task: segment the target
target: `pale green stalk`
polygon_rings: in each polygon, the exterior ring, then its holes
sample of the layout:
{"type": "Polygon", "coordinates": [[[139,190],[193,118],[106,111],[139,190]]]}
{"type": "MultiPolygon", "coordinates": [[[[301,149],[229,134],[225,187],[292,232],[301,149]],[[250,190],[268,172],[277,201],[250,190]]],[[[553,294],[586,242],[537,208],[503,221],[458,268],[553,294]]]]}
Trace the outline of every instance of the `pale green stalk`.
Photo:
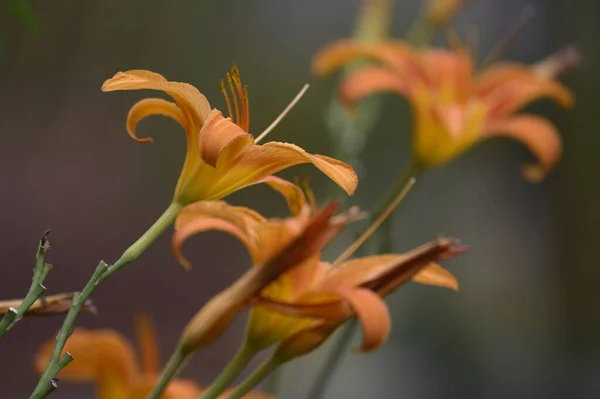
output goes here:
{"type": "Polygon", "coordinates": [[[205,392],[201,395],[199,399],[213,399],[217,398],[232,384],[235,379],[243,370],[257,352],[256,348],[251,344],[249,340],[245,340],[244,342],[232,359],[227,365],[220,375],[215,379],[205,392]]]}
{"type": "Polygon", "coordinates": [[[241,399],[245,395],[251,392],[252,390],[281,365],[280,361],[274,357],[270,357],[265,361],[246,379],[230,394],[225,399],[241,399]]]}

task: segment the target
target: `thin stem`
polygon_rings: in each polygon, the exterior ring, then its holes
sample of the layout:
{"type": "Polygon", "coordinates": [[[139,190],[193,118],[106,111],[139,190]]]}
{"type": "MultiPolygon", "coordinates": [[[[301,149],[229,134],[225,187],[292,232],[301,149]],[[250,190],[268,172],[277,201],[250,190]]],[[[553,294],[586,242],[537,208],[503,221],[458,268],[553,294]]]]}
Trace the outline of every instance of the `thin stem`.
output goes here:
{"type": "Polygon", "coordinates": [[[24,299],[22,300],[17,309],[10,308],[0,321],[0,338],[2,338],[20,319],[25,313],[41,296],[47,290],[42,284],[52,268],[51,264],[45,264],[45,255],[49,247],[47,237],[50,231],[46,231],[39,242],[33,277],[29,290],[24,299]]]}
{"type": "Polygon", "coordinates": [[[67,363],[63,361],[68,354],[61,356],[63,350],[74,329],[74,324],[79,313],[87,301],[101,283],[121,269],[135,260],[170,226],[182,206],[177,203],[172,203],[156,222],[133,244],[132,244],[114,264],[110,266],[101,261],[82,291],[73,295],[71,306],[65,318],[62,326],[57,336],[55,345],[49,362],[29,399],[43,399],[56,388],[58,374],[67,363]]]}
{"type": "Polygon", "coordinates": [[[348,351],[349,346],[357,329],[357,321],[355,317],[354,319],[348,321],[343,327],[341,332],[335,337],[333,345],[320,372],[317,375],[317,377],[312,386],[307,397],[310,399],[319,399],[323,398],[331,380],[344,358],[344,356],[348,351]]]}
{"type": "Polygon", "coordinates": [[[79,312],[87,300],[96,289],[100,280],[101,275],[109,268],[104,262],[100,262],[91,278],[86,285],[81,293],[74,293],[72,300],[72,304],[66,316],[62,327],[57,336],[55,345],[48,364],[37,385],[30,399],[40,399],[46,397],[53,389],[49,391],[49,387],[57,385],[55,379],[57,375],[67,363],[61,357],[62,351],[68,339],[71,335],[73,331],[73,325],[79,312]]]}
{"type": "MultiPolygon", "coordinates": [[[[319,374],[310,391],[309,399],[322,399],[332,378],[347,352],[348,347],[358,327],[357,319],[351,319],[343,328],[342,333],[337,336],[333,348],[329,354],[319,374]]],[[[404,173],[399,174],[396,180],[389,189],[389,193],[385,201],[383,201],[374,215],[374,221],[380,220],[382,216],[388,216],[395,207],[393,205],[397,206],[403,197],[403,193],[408,182],[423,171],[424,167],[418,162],[412,161],[406,169],[404,173]]],[[[391,249],[391,238],[390,219],[389,216],[381,226],[384,233],[382,238],[379,242],[379,247],[376,253],[386,252],[391,249]]],[[[366,229],[369,230],[371,226],[366,229]]]]}
{"type": "Polygon", "coordinates": [[[226,398],[229,399],[240,399],[247,394],[275,370],[279,367],[281,363],[277,359],[270,357],[264,362],[226,398]]]}
{"type": "Polygon", "coordinates": [[[175,218],[183,206],[176,202],[170,204],[165,211],[147,231],[133,244],[125,251],[119,260],[109,267],[102,277],[102,281],[104,281],[122,268],[135,260],[153,244],[156,240],[173,222],[175,218]]]}
{"type": "Polygon", "coordinates": [[[226,390],[240,373],[246,367],[248,363],[257,352],[253,345],[250,344],[248,340],[246,340],[225,368],[220,374],[200,397],[200,399],[215,399],[226,390]]]}
{"type": "Polygon", "coordinates": [[[148,395],[147,399],[157,399],[162,396],[168,385],[177,373],[181,367],[187,356],[183,354],[181,350],[177,349],[173,354],[164,369],[158,382],[151,393],[148,395]]]}

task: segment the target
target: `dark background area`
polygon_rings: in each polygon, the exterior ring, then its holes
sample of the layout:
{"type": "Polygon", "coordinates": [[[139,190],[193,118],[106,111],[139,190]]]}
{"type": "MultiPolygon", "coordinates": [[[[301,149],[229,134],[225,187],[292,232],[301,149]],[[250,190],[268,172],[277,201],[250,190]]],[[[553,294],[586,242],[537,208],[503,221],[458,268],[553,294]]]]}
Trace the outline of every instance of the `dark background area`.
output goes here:
{"type": "MultiPolygon", "coordinates": [[[[45,283],[51,293],[80,290],[100,258],[111,262],[151,224],[170,202],[185,150],[183,131],[172,121],[156,117],[142,123],[140,132],[155,137],[154,145],[139,146],[126,135],[124,123],[129,106],[148,93],[101,93],[100,84],[119,70],[138,68],[156,71],[170,79],[192,83],[206,95],[214,108],[225,106],[217,82],[235,61],[250,91],[253,133],[264,129],[307,81],[312,85],[305,97],[268,138],[293,142],[315,153],[332,154],[334,148],[323,121],[335,79],[319,80],[310,75],[310,57],[326,43],[351,35],[359,0],[131,1],[30,1],[41,29],[38,36],[29,35],[17,19],[1,13],[0,24],[6,55],[0,70],[0,238],[0,299],[22,297],[29,285],[37,240],[46,228],[52,229],[49,261],[56,267],[45,283]]],[[[478,27],[483,55],[503,36],[525,6],[534,5],[537,14],[510,48],[505,58],[532,63],[567,44],[575,44],[585,56],[582,66],[563,79],[577,94],[576,108],[566,113],[548,102],[530,107],[557,123],[564,140],[564,161],[542,184],[532,185],[521,178],[520,165],[532,158],[522,146],[505,140],[488,141],[443,169],[433,171],[420,180],[394,218],[395,246],[399,252],[444,234],[456,236],[472,247],[470,254],[446,263],[461,281],[460,293],[410,284],[389,299],[395,327],[387,344],[373,355],[350,354],[334,380],[329,398],[427,399],[432,398],[595,398],[600,396],[600,273],[597,257],[600,229],[599,169],[600,3],[596,0],[559,1],[473,0],[455,20],[459,33],[478,27]]],[[[206,300],[235,279],[250,263],[242,244],[222,233],[208,233],[187,243],[185,251],[195,267],[187,274],[171,257],[169,233],[164,235],[148,252],[93,295],[100,314],[80,316],[78,326],[115,328],[132,338],[134,314],[143,311],[152,314],[158,330],[164,359],[170,354],[184,325],[206,300]]],[[[348,203],[371,209],[405,162],[410,144],[410,123],[403,98],[386,97],[382,118],[372,132],[359,169],[361,176],[358,192],[348,203]]],[[[63,318],[25,318],[0,342],[2,398],[24,398],[37,382],[31,362],[39,344],[55,335],[63,318]]],[[[198,354],[182,374],[207,385],[232,355],[243,335],[244,317],[240,317],[216,345],[198,354]]],[[[326,350],[294,362],[285,373],[285,399],[302,398],[326,350]]],[[[265,187],[254,187],[228,197],[229,202],[253,207],[268,215],[286,215],[285,203],[265,187]]],[[[344,194],[311,167],[300,165],[282,176],[309,176],[320,201],[344,194]]],[[[401,38],[417,15],[420,1],[396,1],[393,35],[401,38]]],[[[92,397],[92,387],[65,384],[51,397],[70,398],[92,397]]],[[[351,240],[348,232],[327,249],[325,257],[332,260],[351,240]]]]}

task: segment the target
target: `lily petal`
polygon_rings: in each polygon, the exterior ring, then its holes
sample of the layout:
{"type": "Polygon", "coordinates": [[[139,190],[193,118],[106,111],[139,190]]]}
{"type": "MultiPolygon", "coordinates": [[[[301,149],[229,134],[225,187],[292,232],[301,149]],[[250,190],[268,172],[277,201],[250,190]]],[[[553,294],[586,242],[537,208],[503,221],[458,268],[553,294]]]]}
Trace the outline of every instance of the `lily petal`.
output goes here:
{"type": "Polygon", "coordinates": [[[221,196],[257,182],[270,175],[292,166],[307,163],[313,164],[349,194],[353,194],[359,181],[354,170],[348,165],[335,159],[321,155],[313,155],[308,153],[303,149],[295,145],[287,143],[270,142],[263,145],[251,145],[244,148],[237,157],[226,160],[221,159],[224,168],[230,168],[229,172],[222,178],[217,187],[222,188],[216,196],[221,196]]]}
{"type": "Polygon", "coordinates": [[[375,350],[384,343],[388,336],[391,329],[391,321],[388,309],[385,303],[380,296],[368,289],[362,288],[356,289],[338,289],[338,293],[344,297],[351,305],[361,325],[363,333],[363,345],[356,350],[363,352],[367,352],[375,350]]]}
{"type": "Polygon", "coordinates": [[[424,268],[413,277],[413,281],[423,284],[449,288],[453,290],[458,291],[458,282],[456,278],[448,271],[435,263],[431,263],[424,268]]]}
{"type": "MultiPolygon", "coordinates": [[[[235,147],[241,149],[247,146],[253,144],[253,137],[239,126],[232,122],[230,118],[224,118],[221,112],[215,109],[208,116],[199,133],[199,148],[202,159],[211,166],[215,167],[219,158],[224,150],[238,141],[240,143],[235,147]]],[[[231,156],[235,157],[235,152],[231,156]]]]}
{"type": "Polygon", "coordinates": [[[343,102],[348,106],[352,107],[354,103],[372,94],[391,92],[406,96],[409,92],[409,84],[405,78],[398,74],[386,68],[375,66],[370,66],[357,69],[345,76],[340,85],[340,95],[343,102]]]}
{"type": "Polygon", "coordinates": [[[496,118],[505,117],[516,112],[530,103],[543,98],[548,98],[555,101],[564,108],[570,108],[574,102],[574,97],[572,91],[560,83],[550,79],[541,79],[535,77],[531,79],[518,79],[510,81],[489,92],[484,98],[490,107],[490,118],[496,118]]]}
{"type": "Polygon", "coordinates": [[[523,143],[538,159],[538,165],[526,165],[523,171],[526,178],[532,181],[539,181],[544,178],[549,171],[554,167],[560,158],[562,150],[561,140],[557,130],[550,122],[543,118],[536,116],[523,114],[511,118],[488,123],[484,133],[487,137],[494,136],[506,136],[517,140],[523,143]]]}
{"type": "Polygon", "coordinates": [[[531,79],[534,73],[530,67],[519,63],[505,62],[506,63],[497,64],[483,70],[481,74],[475,78],[474,86],[475,94],[479,96],[484,96],[495,89],[507,83],[517,79],[531,79]]]}
{"type": "MultiPolygon", "coordinates": [[[[67,342],[64,351],[72,354],[75,360],[66,366],[58,375],[62,380],[74,382],[92,382],[97,384],[100,398],[128,399],[127,391],[141,376],[133,349],[125,337],[111,330],[94,330],[76,329],[67,342]]],[[[45,368],[52,352],[55,342],[54,338],[44,343],[36,355],[35,362],[36,369],[40,374],[45,368]]]]}
{"type": "Polygon", "coordinates": [[[319,76],[323,76],[332,73],[350,63],[362,59],[369,59],[391,68],[396,72],[400,72],[405,73],[409,71],[413,73],[418,71],[418,62],[415,54],[411,48],[401,41],[391,40],[375,44],[371,43],[365,43],[354,40],[341,40],[325,47],[318,52],[313,59],[312,64],[313,73],[319,76]]]}
{"type": "Polygon", "coordinates": [[[148,98],[140,101],[133,105],[128,114],[126,125],[128,133],[134,140],[140,143],[149,143],[153,141],[151,137],[141,138],[135,134],[137,124],[143,119],[149,116],[156,115],[162,115],[173,119],[186,129],[186,131],[191,130],[187,125],[187,119],[176,104],[159,98],[148,98]]]}
{"type": "Polygon", "coordinates": [[[141,354],[142,372],[146,374],[155,375],[160,372],[158,346],[158,342],[150,317],[146,314],[138,314],[135,319],[135,330],[140,353],[141,354]]]}
{"type": "Polygon", "coordinates": [[[186,117],[199,129],[211,110],[208,100],[193,86],[189,84],[180,82],[171,82],[166,79],[160,74],[144,70],[131,70],[124,72],[119,72],[105,82],[102,87],[102,91],[133,90],[147,89],[163,91],[173,98],[186,117]]]}
{"type": "Polygon", "coordinates": [[[256,184],[265,183],[270,187],[281,194],[285,199],[288,205],[291,214],[294,216],[298,215],[307,204],[306,196],[300,187],[293,183],[275,176],[269,176],[257,182],[256,184]]]}
{"type": "Polygon", "coordinates": [[[360,286],[369,282],[380,278],[387,273],[405,259],[405,256],[400,254],[385,254],[353,259],[343,263],[337,267],[331,269],[323,276],[323,280],[319,284],[319,288],[323,290],[332,290],[339,286],[354,287],[360,286]]]}
{"type": "Polygon", "coordinates": [[[441,98],[442,101],[452,101],[465,102],[470,94],[471,88],[472,62],[468,54],[463,51],[454,51],[429,48],[421,54],[423,67],[426,72],[427,82],[435,87],[440,87],[442,95],[448,98],[441,98]]]}
{"type": "Polygon", "coordinates": [[[258,237],[254,231],[265,220],[262,216],[248,208],[231,206],[222,201],[200,201],[182,208],[175,221],[175,232],[172,238],[172,248],[174,256],[186,269],[190,269],[190,263],[181,255],[181,246],[188,238],[201,232],[215,230],[226,232],[235,236],[244,244],[254,259],[258,258],[259,246],[258,237]]]}

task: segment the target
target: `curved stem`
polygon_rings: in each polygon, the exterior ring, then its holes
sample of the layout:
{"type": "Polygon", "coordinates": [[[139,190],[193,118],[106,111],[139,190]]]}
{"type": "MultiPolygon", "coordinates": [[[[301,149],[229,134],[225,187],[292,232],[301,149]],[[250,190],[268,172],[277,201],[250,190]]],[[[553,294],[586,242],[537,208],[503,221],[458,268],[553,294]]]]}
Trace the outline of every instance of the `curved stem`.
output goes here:
{"type": "Polygon", "coordinates": [[[221,373],[200,397],[200,399],[215,399],[227,389],[248,363],[257,352],[253,345],[252,346],[247,339],[221,373]]]}
{"type": "Polygon", "coordinates": [[[73,331],[73,326],[79,313],[95,290],[101,283],[121,269],[135,260],[170,226],[182,206],[177,203],[172,203],[159,218],[135,243],[131,245],[115,263],[109,267],[106,263],[100,262],[93,274],[82,291],[73,295],[71,306],[65,318],[62,326],[57,336],[55,345],[49,362],[29,399],[43,399],[56,388],[58,384],[57,375],[66,364],[63,359],[69,354],[61,355],[66,344],[73,331]]]}
{"type": "Polygon", "coordinates": [[[357,329],[357,319],[355,318],[347,322],[340,333],[334,339],[333,347],[329,353],[323,366],[311,388],[307,397],[311,399],[320,399],[324,397],[330,381],[340,365],[345,355],[348,351],[349,346],[357,329]]]}
{"type": "Polygon", "coordinates": [[[270,357],[264,362],[245,380],[229,395],[228,394],[227,399],[240,399],[247,394],[275,370],[279,367],[281,363],[276,359],[274,357],[270,357]]]}
{"type": "Polygon", "coordinates": [[[186,358],[186,356],[178,348],[172,355],[164,369],[158,382],[152,391],[148,396],[147,399],[157,399],[162,396],[168,385],[177,373],[181,367],[186,358]]]}
{"type": "MultiPolygon", "coordinates": [[[[311,399],[322,399],[333,376],[341,363],[355,333],[358,328],[358,324],[356,319],[351,319],[343,328],[342,332],[335,339],[334,345],[318,375],[317,379],[312,386],[309,397],[311,399]]],[[[403,173],[399,174],[396,180],[390,187],[388,196],[380,205],[374,215],[373,220],[377,220],[380,216],[390,212],[390,205],[399,205],[398,199],[401,195],[409,180],[423,172],[424,168],[419,162],[412,161],[403,173]]],[[[389,216],[381,226],[380,235],[381,236],[376,253],[386,252],[391,249],[391,225],[390,220],[389,216]]]]}

